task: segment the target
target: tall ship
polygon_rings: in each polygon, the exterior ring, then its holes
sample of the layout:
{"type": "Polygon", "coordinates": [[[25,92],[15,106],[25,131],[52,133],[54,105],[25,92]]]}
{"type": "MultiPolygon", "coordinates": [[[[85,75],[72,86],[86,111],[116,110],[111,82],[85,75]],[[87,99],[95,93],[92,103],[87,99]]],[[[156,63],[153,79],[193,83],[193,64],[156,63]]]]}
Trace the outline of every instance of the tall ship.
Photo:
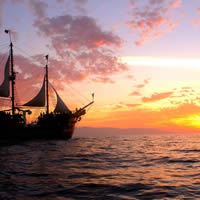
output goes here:
{"type": "Polygon", "coordinates": [[[9,109],[3,109],[3,106],[0,106],[0,140],[20,140],[49,139],[55,139],[66,140],[71,138],[73,134],[76,123],[81,120],[81,117],[86,114],[86,109],[94,103],[94,94],[92,94],[93,100],[86,105],[74,111],[71,111],[61,98],[56,90],[53,86],[49,81],[48,74],[48,62],[49,58],[47,54],[45,57],[46,61],[44,78],[41,88],[36,96],[26,103],[22,105],[17,105],[16,102],[15,86],[16,78],[16,73],[14,68],[13,55],[13,44],[11,38],[11,34],[10,30],[5,30],[5,33],[9,34],[10,41],[10,45],[9,54],[5,65],[3,81],[0,85],[0,98],[6,99],[10,99],[11,104],[9,109]],[[27,115],[32,115],[32,109],[37,107],[41,107],[45,108],[45,112],[41,112],[34,122],[27,122],[27,115]],[[50,87],[54,91],[56,98],[56,102],[54,110],[50,113],[49,104],[49,91],[50,87]]]}

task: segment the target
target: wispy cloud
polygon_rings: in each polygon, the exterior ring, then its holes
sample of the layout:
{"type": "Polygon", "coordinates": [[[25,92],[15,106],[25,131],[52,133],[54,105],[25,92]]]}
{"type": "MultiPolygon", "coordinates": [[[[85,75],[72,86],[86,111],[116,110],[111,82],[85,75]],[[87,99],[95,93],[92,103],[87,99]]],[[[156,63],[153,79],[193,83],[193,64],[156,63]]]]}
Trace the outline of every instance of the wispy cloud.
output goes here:
{"type": "Polygon", "coordinates": [[[70,3],[72,3],[74,8],[76,8],[74,9],[80,13],[85,14],[87,11],[86,6],[88,2],[88,0],[72,0],[74,1],[66,0],[56,0],[57,2],[65,6],[69,7],[70,3]]]}
{"type": "Polygon", "coordinates": [[[134,85],[134,89],[133,90],[129,95],[130,96],[142,96],[142,90],[148,85],[150,80],[149,79],[145,79],[143,82],[143,83],[138,84],[134,85]]]}
{"type": "Polygon", "coordinates": [[[115,83],[111,78],[107,77],[100,76],[99,78],[98,76],[92,79],[92,81],[99,83],[111,83],[109,84],[115,83]]]}
{"type": "Polygon", "coordinates": [[[38,18],[42,19],[46,17],[46,13],[48,8],[48,4],[46,2],[39,0],[32,0],[28,2],[29,5],[31,10],[33,11],[34,15],[38,18]]]}
{"type": "Polygon", "coordinates": [[[164,92],[162,93],[155,93],[153,94],[149,97],[144,97],[143,96],[142,101],[146,103],[151,102],[159,101],[170,97],[173,93],[174,92],[164,92]]]}
{"type": "Polygon", "coordinates": [[[170,16],[173,11],[181,6],[182,1],[180,0],[150,0],[145,3],[142,1],[137,1],[131,0],[130,2],[132,6],[131,14],[131,18],[128,23],[129,27],[134,31],[136,31],[139,33],[139,37],[135,42],[136,45],[140,46],[149,41],[158,38],[171,31],[177,26],[178,22],[171,17],[170,16]]]}
{"type": "Polygon", "coordinates": [[[116,111],[114,110],[126,110],[131,109],[135,108],[134,109],[139,107],[141,104],[139,103],[132,103],[118,102],[120,103],[110,104],[105,106],[106,109],[112,110],[116,111]]]}
{"type": "Polygon", "coordinates": [[[129,96],[141,96],[142,95],[140,91],[134,91],[130,93],[129,96]]]}
{"type": "Polygon", "coordinates": [[[197,8],[196,11],[196,15],[192,20],[192,25],[195,27],[199,27],[200,25],[200,8],[197,8]]]}

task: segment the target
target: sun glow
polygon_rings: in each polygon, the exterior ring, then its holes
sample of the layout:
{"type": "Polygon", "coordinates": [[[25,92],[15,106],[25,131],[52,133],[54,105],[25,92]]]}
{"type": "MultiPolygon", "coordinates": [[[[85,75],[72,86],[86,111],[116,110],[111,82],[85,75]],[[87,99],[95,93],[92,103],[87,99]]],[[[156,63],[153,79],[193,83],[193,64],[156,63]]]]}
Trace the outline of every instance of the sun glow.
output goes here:
{"type": "Polygon", "coordinates": [[[173,119],[172,122],[177,125],[180,125],[184,127],[187,127],[200,128],[200,116],[198,115],[192,115],[188,116],[185,116],[187,117],[173,119]]]}
{"type": "Polygon", "coordinates": [[[140,56],[125,56],[119,58],[119,62],[125,63],[132,66],[143,66],[162,67],[171,67],[192,68],[200,69],[200,59],[194,58],[170,58],[158,57],[140,56]]]}

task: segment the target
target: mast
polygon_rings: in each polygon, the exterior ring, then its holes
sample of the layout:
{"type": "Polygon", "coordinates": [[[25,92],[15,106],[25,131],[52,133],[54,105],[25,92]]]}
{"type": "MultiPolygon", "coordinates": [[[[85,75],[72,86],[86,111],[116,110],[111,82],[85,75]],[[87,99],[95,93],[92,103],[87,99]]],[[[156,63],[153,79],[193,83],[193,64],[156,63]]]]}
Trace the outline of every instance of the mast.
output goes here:
{"type": "Polygon", "coordinates": [[[10,44],[10,49],[11,65],[11,72],[10,76],[11,88],[11,94],[12,110],[12,115],[16,114],[15,113],[15,85],[16,73],[14,72],[14,68],[13,53],[13,46],[11,38],[11,31],[9,30],[5,30],[5,33],[9,34],[10,44]]]}
{"type": "Polygon", "coordinates": [[[49,97],[48,82],[48,55],[45,56],[46,60],[46,64],[45,68],[46,72],[45,80],[46,84],[46,113],[49,114],[49,97]]]}

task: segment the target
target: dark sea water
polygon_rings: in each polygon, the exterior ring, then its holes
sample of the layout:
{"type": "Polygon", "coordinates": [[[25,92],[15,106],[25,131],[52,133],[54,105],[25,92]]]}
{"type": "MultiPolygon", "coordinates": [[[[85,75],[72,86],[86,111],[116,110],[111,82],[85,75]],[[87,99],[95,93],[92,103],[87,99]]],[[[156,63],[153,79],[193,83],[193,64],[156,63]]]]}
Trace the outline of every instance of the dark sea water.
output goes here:
{"type": "Polygon", "coordinates": [[[5,145],[0,147],[0,199],[18,199],[23,200],[36,199],[53,199],[57,200],[72,199],[200,199],[200,136],[185,136],[181,135],[155,136],[134,136],[101,137],[97,138],[75,138],[68,141],[28,142],[12,145],[5,145]]]}

